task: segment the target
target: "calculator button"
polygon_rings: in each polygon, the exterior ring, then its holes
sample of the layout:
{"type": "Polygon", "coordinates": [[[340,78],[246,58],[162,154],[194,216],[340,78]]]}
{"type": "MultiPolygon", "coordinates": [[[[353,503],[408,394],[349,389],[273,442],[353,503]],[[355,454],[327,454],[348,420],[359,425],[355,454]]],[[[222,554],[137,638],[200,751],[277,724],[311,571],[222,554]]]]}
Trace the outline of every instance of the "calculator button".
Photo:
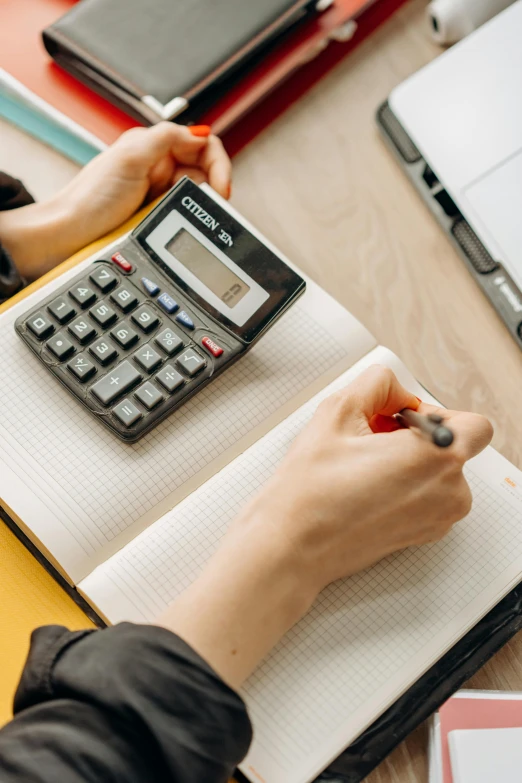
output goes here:
{"type": "Polygon", "coordinates": [[[27,321],[27,325],[28,327],[38,339],[43,339],[53,333],[54,327],[51,321],[40,312],[35,314],[32,318],[27,321]]]}
{"type": "Polygon", "coordinates": [[[124,426],[129,427],[142,417],[141,411],[127,398],[126,398],[113,409],[113,413],[124,426]]]}
{"type": "Polygon", "coordinates": [[[179,304],[168,294],[164,292],[158,297],[157,301],[158,303],[166,313],[171,314],[175,312],[179,309],[179,304]]]}
{"type": "Polygon", "coordinates": [[[112,271],[101,265],[97,268],[89,276],[90,280],[104,293],[106,293],[114,288],[118,281],[117,275],[112,271]]]}
{"type": "Polygon", "coordinates": [[[193,330],[195,326],[193,321],[186,311],[182,310],[177,314],[176,319],[177,321],[188,329],[193,330]]]}
{"type": "Polygon", "coordinates": [[[60,296],[51,303],[48,307],[48,309],[53,316],[62,324],[66,322],[76,314],[76,310],[64,296],[60,296]]]}
{"type": "Polygon", "coordinates": [[[75,351],[75,347],[69,338],[62,333],[59,333],[50,339],[46,344],[49,349],[59,360],[63,360],[75,351]]]}
{"type": "Polygon", "coordinates": [[[140,348],[134,355],[133,357],[140,366],[145,370],[149,372],[156,368],[161,363],[162,359],[161,355],[149,344],[143,344],[140,348]]]}
{"type": "Polygon", "coordinates": [[[84,382],[89,378],[96,373],[96,367],[92,361],[84,354],[80,353],[67,363],[67,366],[80,382],[84,382]]]}
{"type": "Polygon", "coordinates": [[[86,282],[82,281],[76,286],[69,290],[70,295],[80,307],[84,308],[93,303],[96,299],[96,295],[93,289],[88,286],[86,282]]]}
{"type": "Polygon", "coordinates": [[[149,279],[144,276],[141,280],[142,285],[145,291],[151,296],[155,296],[160,292],[160,287],[155,283],[149,279]]]}
{"type": "Polygon", "coordinates": [[[127,360],[125,360],[111,371],[107,375],[92,386],[91,390],[96,397],[106,406],[110,403],[117,397],[140,381],[142,377],[136,368],[127,360]]]}
{"type": "Polygon", "coordinates": [[[124,271],[128,273],[132,271],[133,267],[131,263],[119,252],[115,252],[111,257],[113,262],[124,271]]]}
{"type": "Polygon", "coordinates": [[[111,330],[110,334],[118,343],[122,348],[128,348],[135,344],[139,337],[138,333],[129,325],[127,321],[123,321],[111,330]]]}
{"type": "Polygon", "coordinates": [[[90,346],[89,351],[102,365],[106,365],[116,358],[118,356],[118,352],[112,343],[107,338],[101,338],[90,346]]]}
{"type": "Polygon", "coordinates": [[[172,365],[168,364],[154,378],[170,393],[174,392],[174,391],[184,384],[184,379],[179,372],[174,369],[172,365]]]}
{"type": "Polygon", "coordinates": [[[96,331],[93,325],[87,317],[79,317],[69,325],[68,329],[71,334],[77,338],[81,345],[85,345],[96,336],[96,331]]]}
{"type": "Polygon", "coordinates": [[[163,394],[150,382],[147,382],[135,392],[135,397],[141,402],[150,410],[164,400],[163,394]]]}
{"type": "Polygon", "coordinates": [[[148,333],[159,324],[159,318],[152,309],[146,306],[142,306],[135,311],[132,315],[131,318],[135,323],[139,325],[142,330],[148,333]]]}
{"type": "Polygon", "coordinates": [[[220,357],[223,353],[224,349],[208,336],[204,336],[201,340],[201,344],[216,358],[220,357]]]}
{"type": "Polygon", "coordinates": [[[202,370],[206,365],[206,361],[193,350],[192,349],[188,349],[177,358],[177,365],[187,374],[192,377],[202,370]]]}
{"type": "Polygon", "coordinates": [[[115,310],[106,303],[103,302],[90,309],[89,313],[100,326],[106,327],[113,323],[117,318],[118,316],[115,310]]]}
{"type": "Polygon", "coordinates": [[[183,347],[183,341],[172,329],[166,329],[156,336],[155,343],[169,356],[173,355],[183,347]]]}
{"type": "Polygon", "coordinates": [[[138,300],[133,291],[122,285],[109,296],[125,313],[134,308],[138,301],[138,300]]]}

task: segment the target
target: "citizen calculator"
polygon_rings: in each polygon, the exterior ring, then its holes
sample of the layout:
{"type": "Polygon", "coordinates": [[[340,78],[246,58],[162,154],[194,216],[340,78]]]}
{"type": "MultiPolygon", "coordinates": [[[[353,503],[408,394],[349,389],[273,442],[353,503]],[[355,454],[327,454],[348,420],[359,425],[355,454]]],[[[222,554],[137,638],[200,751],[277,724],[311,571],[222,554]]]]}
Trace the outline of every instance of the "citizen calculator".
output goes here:
{"type": "Polygon", "coordinates": [[[245,226],[209,188],[202,189],[184,177],[134,230],[87,267],[16,320],[15,328],[20,337],[61,384],[104,425],[124,441],[135,442],[242,356],[305,290],[305,281],[245,226]]]}

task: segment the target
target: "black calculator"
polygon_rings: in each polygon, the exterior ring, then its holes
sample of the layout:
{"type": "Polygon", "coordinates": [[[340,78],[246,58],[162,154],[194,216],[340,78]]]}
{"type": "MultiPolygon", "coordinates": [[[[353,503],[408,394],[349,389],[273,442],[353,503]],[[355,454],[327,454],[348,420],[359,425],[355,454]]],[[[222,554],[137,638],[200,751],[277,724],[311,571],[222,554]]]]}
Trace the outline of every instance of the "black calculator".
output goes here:
{"type": "Polygon", "coordinates": [[[124,441],[135,442],[242,356],[305,290],[305,281],[245,226],[209,188],[202,189],[186,177],[175,186],[135,230],[98,257],[90,266],[16,320],[15,328],[20,337],[61,384],[104,425],[124,441]]]}

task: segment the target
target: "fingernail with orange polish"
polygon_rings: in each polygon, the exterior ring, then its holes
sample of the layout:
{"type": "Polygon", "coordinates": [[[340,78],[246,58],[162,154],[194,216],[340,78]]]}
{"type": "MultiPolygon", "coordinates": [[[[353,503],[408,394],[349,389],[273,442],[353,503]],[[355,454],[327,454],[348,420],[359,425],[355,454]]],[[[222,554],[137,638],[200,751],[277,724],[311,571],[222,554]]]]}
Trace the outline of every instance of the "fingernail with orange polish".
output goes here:
{"type": "Polygon", "coordinates": [[[196,125],[194,126],[189,126],[189,130],[192,135],[198,137],[208,137],[211,133],[211,127],[207,125],[196,125]]]}
{"type": "Polygon", "coordinates": [[[232,192],[232,185],[230,182],[228,186],[226,198],[229,199],[230,199],[232,192]]]}

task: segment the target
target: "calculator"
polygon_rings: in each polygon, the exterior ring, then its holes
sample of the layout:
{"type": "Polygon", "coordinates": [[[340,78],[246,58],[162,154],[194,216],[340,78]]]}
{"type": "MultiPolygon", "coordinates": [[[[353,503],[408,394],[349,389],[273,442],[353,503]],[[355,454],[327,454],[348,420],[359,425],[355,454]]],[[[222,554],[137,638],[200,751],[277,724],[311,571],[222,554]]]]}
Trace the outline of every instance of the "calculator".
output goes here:
{"type": "Polygon", "coordinates": [[[39,302],[15,322],[16,332],[47,369],[99,422],[124,441],[134,443],[241,357],[305,290],[305,281],[242,223],[240,217],[208,187],[200,187],[184,177],[130,234],[111,246],[82,272],[39,302]]]}

